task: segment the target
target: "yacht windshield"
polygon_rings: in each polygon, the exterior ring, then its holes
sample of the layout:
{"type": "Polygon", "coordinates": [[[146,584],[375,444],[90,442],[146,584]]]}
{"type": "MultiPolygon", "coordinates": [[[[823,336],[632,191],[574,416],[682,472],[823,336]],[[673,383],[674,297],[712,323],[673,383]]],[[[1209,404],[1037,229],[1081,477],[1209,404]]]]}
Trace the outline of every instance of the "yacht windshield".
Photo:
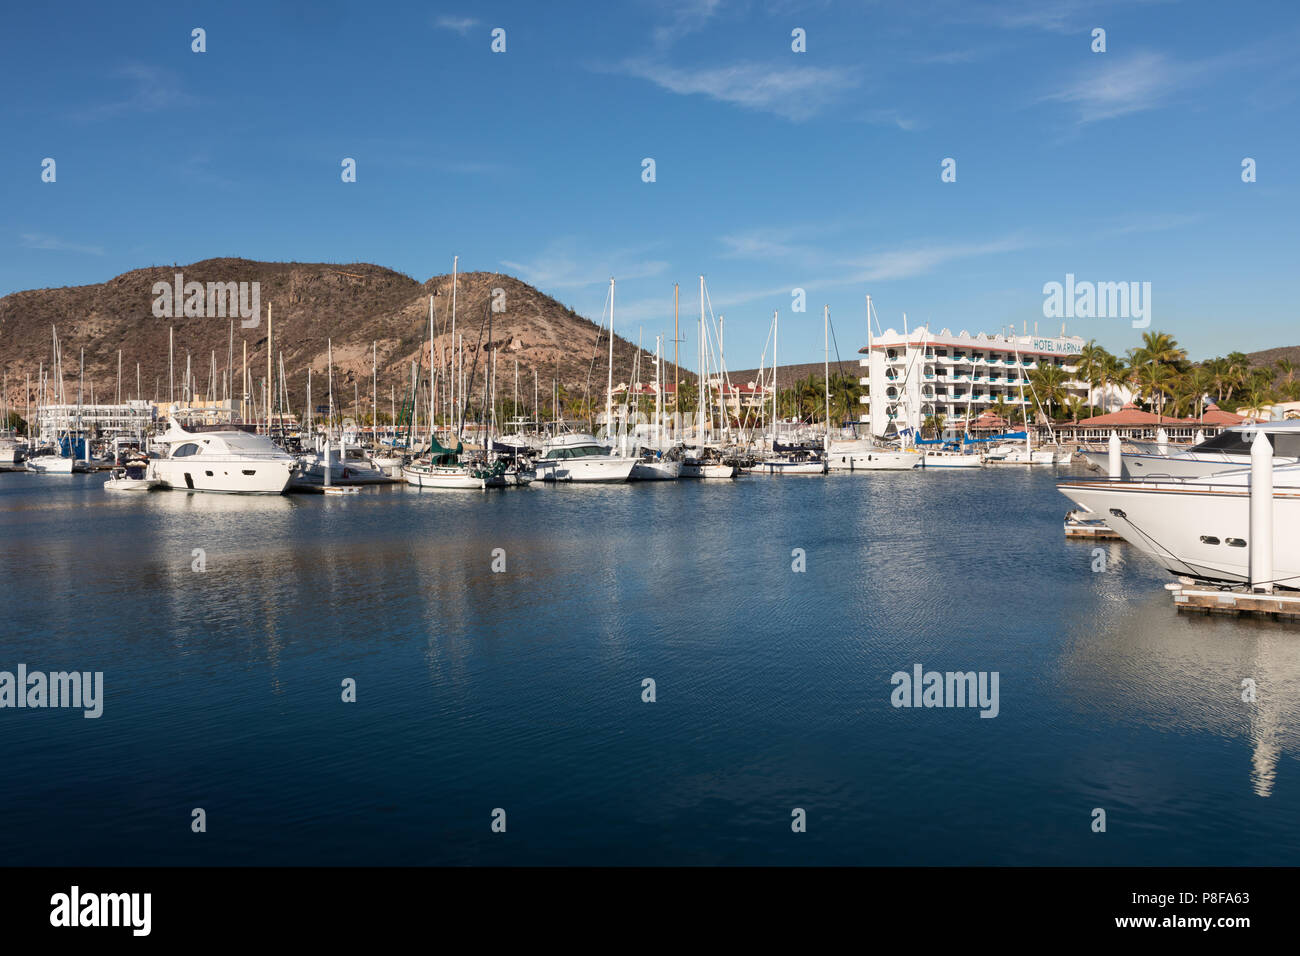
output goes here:
{"type": "Polygon", "coordinates": [[[604,457],[608,455],[608,449],[600,446],[592,445],[577,446],[551,449],[546,453],[545,458],[550,459],[560,459],[586,457],[604,457]]]}
{"type": "MultiPolygon", "coordinates": [[[[1249,457],[1254,433],[1236,430],[1227,430],[1194,447],[1193,452],[1218,452],[1249,457]]],[[[1262,431],[1272,445],[1274,455],[1289,458],[1300,458],[1300,432],[1278,432],[1262,431]]]]}

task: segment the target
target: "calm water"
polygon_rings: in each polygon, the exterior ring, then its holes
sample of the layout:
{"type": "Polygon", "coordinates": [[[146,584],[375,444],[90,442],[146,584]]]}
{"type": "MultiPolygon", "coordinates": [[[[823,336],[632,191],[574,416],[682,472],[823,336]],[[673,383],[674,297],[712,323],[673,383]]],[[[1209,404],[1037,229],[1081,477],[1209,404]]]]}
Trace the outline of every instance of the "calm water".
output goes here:
{"type": "Polygon", "coordinates": [[[562,864],[759,863],[898,864],[1300,864],[1300,628],[1176,615],[1158,570],[1110,544],[1108,572],[1092,573],[1092,544],[1064,541],[1053,474],[1016,469],[525,490],[482,494],[382,488],[343,498],[104,494],[101,477],[0,474],[0,670],[103,670],[106,702],[98,721],[71,710],[0,710],[0,858],[11,864],[562,864]],[[975,709],[894,709],[890,676],[919,662],[927,669],[1000,672],[1000,716],[982,720],[975,709]],[[1241,678],[1258,681],[1259,704],[1241,703],[1241,678]],[[790,832],[793,807],[808,811],[807,833],[790,832]],[[208,832],[190,832],[192,808],[206,809],[208,832]],[[1091,833],[1092,808],[1107,810],[1108,832],[1091,833]],[[343,679],[357,680],[357,703],[340,702],[343,679]],[[491,812],[506,809],[507,833],[491,833],[491,812]],[[641,702],[644,677],[657,681],[657,702],[641,702]],[[807,572],[791,572],[793,548],[805,549],[807,572]],[[206,573],[191,571],[194,548],[206,551],[206,573]],[[505,549],[506,572],[490,571],[495,548],[505,549]]]}

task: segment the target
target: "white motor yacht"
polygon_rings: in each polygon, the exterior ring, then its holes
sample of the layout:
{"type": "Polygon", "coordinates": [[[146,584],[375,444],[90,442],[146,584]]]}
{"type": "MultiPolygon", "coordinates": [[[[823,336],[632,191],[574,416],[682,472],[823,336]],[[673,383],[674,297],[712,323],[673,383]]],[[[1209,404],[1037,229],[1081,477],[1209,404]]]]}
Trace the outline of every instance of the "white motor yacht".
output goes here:
{"type": "Polygon", "coordinates": [[[264,436],[228,427],[207,431],[187,431],[173,421],[165,434],[153,440],[153,444],[166,446],[166,456],[149,460],[148,477],[165,489],[240,494],[282,494],[288,486],[296,460],[264,436]]]}
{"type": "MultiPolygon", "coordinates": [[[[1104,521],[1107,526],[1171,573],[1207,581],[1241,583],[1249,580],[1250,496],[1251,468],[1245,467],[1208,476],[1183,479],[1080,479],[1058,482],[1058,489],[1067,497],[1104,521]]],[[[1275,466],[1273,478],[1273,580],[1281,587],[1300,588],[1300,464],[1275,466]]]]}
{"type": "MultiPolygon", "coordinates": [[[[1194,446],[1165,455],[1159,454],[1154,447],[1145,443],[1134,443],[1145,450],[1137,453],[1125,452],[1121,454],[1122,478],[1179,478],[1202,477],[1234,468],[1245,468],[1250,466],[1250,444],[1255,434],[1262,432],[1273,447],[1275,467],[1300,463],[1300,422],[1294,421],[1237,424],[1194,446]]],[[[1104,472],[1108,471],[1108,451],[1084,451],[1083,455],[1090,463],[1104,472]]]]}
{"type": "Polygon", "coordinates": [[[615,455],[609,447],[601,444],[593,435],[585,433],[567,433],[545,440],[541,456],[535,463],[535,470],[538,477],[548,482],[620,483],[628,480],[638,459],[615,455]]]}

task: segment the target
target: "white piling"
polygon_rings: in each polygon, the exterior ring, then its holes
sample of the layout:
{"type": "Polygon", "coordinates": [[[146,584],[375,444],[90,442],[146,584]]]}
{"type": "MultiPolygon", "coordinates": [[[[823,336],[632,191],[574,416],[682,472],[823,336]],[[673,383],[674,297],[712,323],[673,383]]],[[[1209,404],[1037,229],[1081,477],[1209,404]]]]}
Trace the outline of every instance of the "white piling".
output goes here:
{"type": "Polygon", "coordinates": [[[1273,448],[1265,434],[1260,430],[1251,444],[1251,471],[1249,491],[1249,578],[1251,591],[1272,593],[1274,570],[1273,527],[1273,448]]]}
{"type": "Polygon", "coordinates": [[[1165,429],[1162,427],[1158,429],[1156,438],[1159,452],[1163,457],[1169,455],[1168,444],[1168,435],[1165,429]]]}
{"type": "Polygon", "coordinates": [[[1202,443],[1206,440],[1203,430],[1198,429],[1194,437],[1194,443],[1198,445],[1202,443]]]}
{"type": "Polygon", "coordinates": [[[331,453],[331,444],[327,435],[324,445],[324,487],[328,489],[331,485],[331,472],[332,468],[331,453]]]}
{"type": "Polygon", "coordinates": [[[1120,479],[1122,475],[1122,462],[1121,441],[1116,431],[1112,430],[1110,434],[1108,449],[1108,477],[1113,480],[1120,479]]]}

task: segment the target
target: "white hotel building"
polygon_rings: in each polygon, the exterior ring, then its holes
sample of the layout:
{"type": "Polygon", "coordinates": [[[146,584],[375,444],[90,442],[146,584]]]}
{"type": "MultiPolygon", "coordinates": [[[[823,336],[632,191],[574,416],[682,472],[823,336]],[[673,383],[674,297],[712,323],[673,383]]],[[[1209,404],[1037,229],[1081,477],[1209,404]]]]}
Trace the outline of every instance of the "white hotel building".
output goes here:
{"type": "MultiPolygon", "coordinates": [[[[1072,374],[1085,341],[1082,337],[1051,337],[955,333],[946,328],[936,333],[924,327],[901,333],[889,328],[860,350],[863,375],[859,382],[869,390],[859,399],[864,407],[858,421],[869,425],[872,434],[880,436],[910,427],[916,431],[931,415],[943,415],[948,425],[975,419],[1000,400],[1012,408],[1027,406],[1034,421],[1035,398],[1029,388],[1028,373],[1043,363],[1052,363],[1072,374]]],[[[1086,399],[1089,393],[1086,384],[1070,380],[1070,394],[1086,399]]]]}

